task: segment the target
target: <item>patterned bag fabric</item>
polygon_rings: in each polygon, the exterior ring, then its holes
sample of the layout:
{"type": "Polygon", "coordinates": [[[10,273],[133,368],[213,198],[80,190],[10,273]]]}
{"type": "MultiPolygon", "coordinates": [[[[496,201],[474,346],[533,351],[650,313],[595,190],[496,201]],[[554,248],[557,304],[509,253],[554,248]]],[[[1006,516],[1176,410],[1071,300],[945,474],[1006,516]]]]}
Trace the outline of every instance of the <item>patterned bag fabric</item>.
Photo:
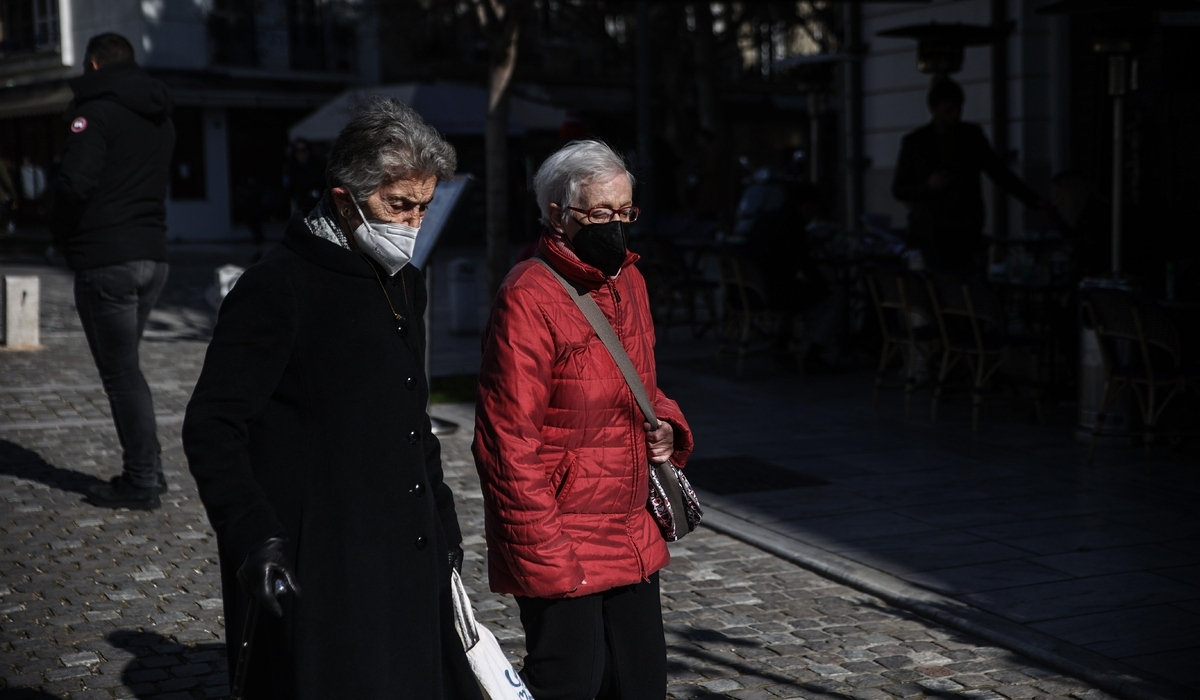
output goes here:
{"type": "Polygon", "coordinates": [[[650,489],[647,508],[657,523],[666,541],[671,542],[677,541],[696,528],[702,517],[699,501],[683,472],[668,461],[660,464],[651,464],[649,469],[650,489]]]}

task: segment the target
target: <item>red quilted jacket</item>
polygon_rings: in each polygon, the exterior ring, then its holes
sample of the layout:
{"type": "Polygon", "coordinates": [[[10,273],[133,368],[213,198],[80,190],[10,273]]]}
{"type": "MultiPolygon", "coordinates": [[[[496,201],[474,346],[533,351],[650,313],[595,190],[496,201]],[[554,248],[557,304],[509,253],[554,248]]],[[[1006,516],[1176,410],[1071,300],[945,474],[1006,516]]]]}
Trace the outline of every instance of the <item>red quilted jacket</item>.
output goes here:
{"type": "MultiPolygon", "coordinates": [[[[669,563],[669,551],[646,507],[648,492],[647,454],[643,415],[608,350],[556,278],[537,261],[527,260],[514,267],[498,291],[484,334],[473,452],[483,488],[490,588],[495,592],[534,597],[576,597],[642,581],[669,563]]],[[[677,404],[658,391],[653,350],[654,333],[644,279],[633,264],[639,256],[629,253],[620,274],[611,280],[577,258],[558,234],[546,233],[539,244],[540,253],[565,276],[585,284],[622,341],[649,394],[657,416],[673,425],[675,440],[674,464],[683,466],[692,449],[692,434],[677,404]]]]}

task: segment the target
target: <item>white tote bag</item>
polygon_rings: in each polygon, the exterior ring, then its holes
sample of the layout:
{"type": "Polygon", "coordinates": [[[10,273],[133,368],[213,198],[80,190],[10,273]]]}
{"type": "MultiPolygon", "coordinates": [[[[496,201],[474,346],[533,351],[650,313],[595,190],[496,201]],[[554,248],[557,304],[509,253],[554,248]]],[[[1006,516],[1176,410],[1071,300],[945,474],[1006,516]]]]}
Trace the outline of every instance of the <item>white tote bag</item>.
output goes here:
{"type": "Polygon", "coordinates": [[[486,700],[534,700],[532,696],[508,660],[495,637],[485,626],[476,622],[467,592],[458,572],[452,570],[452,590],[456,629],[463,643],[469,663],[486,700]]]}

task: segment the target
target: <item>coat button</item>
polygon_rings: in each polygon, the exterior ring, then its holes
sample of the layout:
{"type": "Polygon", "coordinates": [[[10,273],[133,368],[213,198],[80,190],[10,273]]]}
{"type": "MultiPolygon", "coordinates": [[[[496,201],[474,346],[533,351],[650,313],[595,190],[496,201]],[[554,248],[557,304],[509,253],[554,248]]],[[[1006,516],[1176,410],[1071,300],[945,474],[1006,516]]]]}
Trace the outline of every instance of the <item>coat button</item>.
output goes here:
{"type": "Polygon", "coordinates": [[[415,377],[408,377],[405,382],[405,388],[410,391],[414,390],[417,385],[417,381],[415,377]]]}
{"type": "Polygon", "coordinates": [[[424,536],[418,536],[415,541],[414,544],[417,550],[422,550],[426,547],[427,541],[424,536]]]}
{"type": "Polygon", "coordinates": [[[417,483],[410,491],[414,496],[419,497],[423,495],[425,491],[425,486],[421,483],[417,483]]]}
{"type": "Polygon", "coordinates": [[[409,432],[408,437],[408,442],[411,444],[416,444],[419,440],[418,434],[415,430],[409,432]]]}

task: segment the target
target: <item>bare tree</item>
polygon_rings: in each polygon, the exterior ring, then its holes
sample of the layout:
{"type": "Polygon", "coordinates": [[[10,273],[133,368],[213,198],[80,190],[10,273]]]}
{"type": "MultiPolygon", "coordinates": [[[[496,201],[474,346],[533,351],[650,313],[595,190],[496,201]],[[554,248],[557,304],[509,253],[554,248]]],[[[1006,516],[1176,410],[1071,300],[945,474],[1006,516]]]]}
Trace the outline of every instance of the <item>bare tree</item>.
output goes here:
{"type": "Polygon", "coordinates": [[[486,277],[489,294],[494,295],[509,268],[508,154],[507,141],[512,77],[517,63],[521,18],[528,0],[475,0],[477,16],[487,42],[489,62],[488,71],[488,98],[485,128],[485,178],[487,269],[486,277]]]}

